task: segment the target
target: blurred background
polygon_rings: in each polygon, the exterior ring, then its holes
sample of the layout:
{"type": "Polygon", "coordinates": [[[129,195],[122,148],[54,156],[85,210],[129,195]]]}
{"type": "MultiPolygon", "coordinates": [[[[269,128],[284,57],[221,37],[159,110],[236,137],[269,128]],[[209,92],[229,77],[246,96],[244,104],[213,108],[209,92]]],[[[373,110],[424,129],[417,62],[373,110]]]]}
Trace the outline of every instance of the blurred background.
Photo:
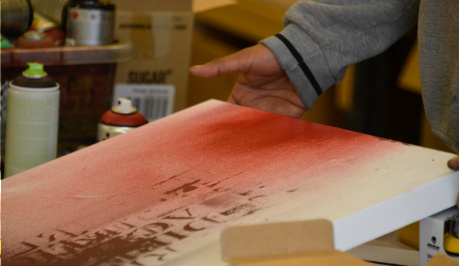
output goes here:
{"type": "MultiPolygon", "coordinates": [[[[314,122],[339,127],[372,135],[445,151],[450,151],[432,132],[424,113],[422,101],[419,74],[416,35],[415,27],[390,48],[382,54],[353,66],[349,67],[343,81],[327,90],[319,99],[310,111],[305,114],[303,119],[314,122]]],[[[214,58],[226,55],[253,44],[280,31],[283,14],[296,1],[290,0],[241,0],[235,5],[221,8],[197,14],[193,33],[192,54],[192,64],[201,64],[214,58]]],[[[216,98],[225,99],[228,95],[237,76],[229,76],[207,80],[190,77],[188,105],[195,104],[210,96],[216,98]]]]}
{"type": "MultiPolygon", "coordinates": [[[[6,103],[8,83],[23,72],[27,62],[38,61],[44,64],[46,73],[60,84],[59,135],[58,155],[63,155],[96,142],[97,123],[102,115],[112,107],[118,96],[129,97],[150,122],[167,115],[209,99],[226,100],[238,75],[232,75],[208,79],[201,79],[188,75],[188,67],[236,52],[280,31],[282,27],[283,14],[295,0],[240,0],[230,5],[208,9],[195,7],[208,1],[180,0],[176,1],[114,0],[85,1],[49,0],[3,0],[2,5],[2,37],[1,60],[2,104],[2,145],[3,149],[7,107],[6,103]],[[112,37],[107,42],[94,44],[78,43],[78,37],[70,36],[73,28],[71,8],[77,8],[80,13],[87,9],[114,13],[111,25],[100,25],[99,37],[112,30],[112,37]],[[45,35],[44,39],[37,40],[26,36],[31,30],[45,35]],[[115,6],[113,11],[99,4],[115,6]],[[80,2],[93,2],[83,6],[80,2]],[[47,25],[38,25],[46,20],[47,25]]],[[[413,29],[384,53],[348,68],[344,80],[326,91],[302,119],[431,148],[448,151],[447,147],[432,134],[424,113],[421,96],[417,55],[416,29],[413,29]]],[[[88,31],[89,23],[83,31],[88,31]]]]}

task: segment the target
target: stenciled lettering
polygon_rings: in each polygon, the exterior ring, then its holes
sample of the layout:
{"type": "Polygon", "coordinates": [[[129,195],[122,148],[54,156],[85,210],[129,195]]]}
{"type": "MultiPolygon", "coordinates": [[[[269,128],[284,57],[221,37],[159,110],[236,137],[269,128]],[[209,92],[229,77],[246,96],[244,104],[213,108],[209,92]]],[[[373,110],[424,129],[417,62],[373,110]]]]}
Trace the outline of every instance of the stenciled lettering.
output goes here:
{"type": "MultiPolygon", "coordinates": [[[[227,222],[243,216],[249,215],[262,208],[257,204],[257,200],[267,196],[252,191],[241,193],[233,193],[230,201],[223,204],[210,207],[199,202],[172,211],[165,214],[158,213],[154,207],[144,211],[90,232],[86,231],[79,234],[58,229],[48,233],[37,236],[36,242],[24,242],[22,251],[15,255],[14,262],[21,261],[42,264],[59,264],[64,265],[68,262],[77,262],[81,264],[105,264],[109,265],[122,264],[142,265],[143,260],[147,261],[156,260],[161,261],[166,259],[168,254],[180,252],[174,249],[174,244],[206,230],[218,229],[227,222]]],[[[175,197],[196,191],[201,188],[207,188],[215,182],[204,184],[198,179],[180,185],[163,193],[169,197],[175,197]]]]}

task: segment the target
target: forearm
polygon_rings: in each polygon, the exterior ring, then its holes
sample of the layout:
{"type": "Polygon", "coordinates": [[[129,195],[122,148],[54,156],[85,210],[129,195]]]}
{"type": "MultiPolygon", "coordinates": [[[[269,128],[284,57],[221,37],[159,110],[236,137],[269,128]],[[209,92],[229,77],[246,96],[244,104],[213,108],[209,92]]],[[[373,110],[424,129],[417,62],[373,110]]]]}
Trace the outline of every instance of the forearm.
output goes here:
{"type": "Polygon", "coordinates": [[[374,0],[347,1],[337,0],[316,0],[312,1],[301,1],[292,6],[284,17],[284,28],[279,35],[270,37],[261,42],[271,49],[294,85],[306,105],[309,109],[321,93],[329,87],[342,79],[348,66],[381,53],[391,45],[409,29],[417,23],[419,0],[414,1],[406,0],[388,0],[384,1],[374,0]]]}

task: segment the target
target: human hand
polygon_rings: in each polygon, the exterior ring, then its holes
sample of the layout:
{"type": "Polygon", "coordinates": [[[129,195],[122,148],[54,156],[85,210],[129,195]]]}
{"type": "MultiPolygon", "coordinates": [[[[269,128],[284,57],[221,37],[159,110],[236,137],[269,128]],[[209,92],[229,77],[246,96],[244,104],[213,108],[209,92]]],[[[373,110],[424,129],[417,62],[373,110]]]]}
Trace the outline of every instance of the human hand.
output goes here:
{"type": "MultiPolygon", "coordinates": [[[[459,155],[453,158],[448,161],[448,167],[452,169],[453,170],[459,170],[459,155]]],[[[457,206],[459,209],[459,197],[458,195],[457,202],[457,206]]]]}
{"type": "Polygon", "coordinates": [[[459,155],[453,158],[448,161],[448,167],[453,170],[459,170],[459,155]]]}
{"type": "Polygon", "coordinates": [[[236,73],[241,73],[234,86],[228,102],[250,107],[274,113],[298,118],[302,116],[307,109],[289,79],[287,75],[270,50],[265,46],[261,44],[247,48],[228,56],[216,59],[204,65],[194,66],[190,68],[191,74],[200,77],[207,78],[236,73]]]}

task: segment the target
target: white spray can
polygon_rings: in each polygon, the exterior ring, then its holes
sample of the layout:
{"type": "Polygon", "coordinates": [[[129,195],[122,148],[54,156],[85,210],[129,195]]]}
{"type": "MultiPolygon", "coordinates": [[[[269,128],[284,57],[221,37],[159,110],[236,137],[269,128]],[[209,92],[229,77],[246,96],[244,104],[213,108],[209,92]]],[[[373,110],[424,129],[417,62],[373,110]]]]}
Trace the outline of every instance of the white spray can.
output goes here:
{"type": "Polygon", "coordinates": [[[7,108],[6,131],[5,162],[5,177],[8,177],[56,158],[57,152],[58,127],[59,111],[59,84],[49,77],[40,63],[27,63],[27,69],[10,83],[8,91],[7,108]]]}

